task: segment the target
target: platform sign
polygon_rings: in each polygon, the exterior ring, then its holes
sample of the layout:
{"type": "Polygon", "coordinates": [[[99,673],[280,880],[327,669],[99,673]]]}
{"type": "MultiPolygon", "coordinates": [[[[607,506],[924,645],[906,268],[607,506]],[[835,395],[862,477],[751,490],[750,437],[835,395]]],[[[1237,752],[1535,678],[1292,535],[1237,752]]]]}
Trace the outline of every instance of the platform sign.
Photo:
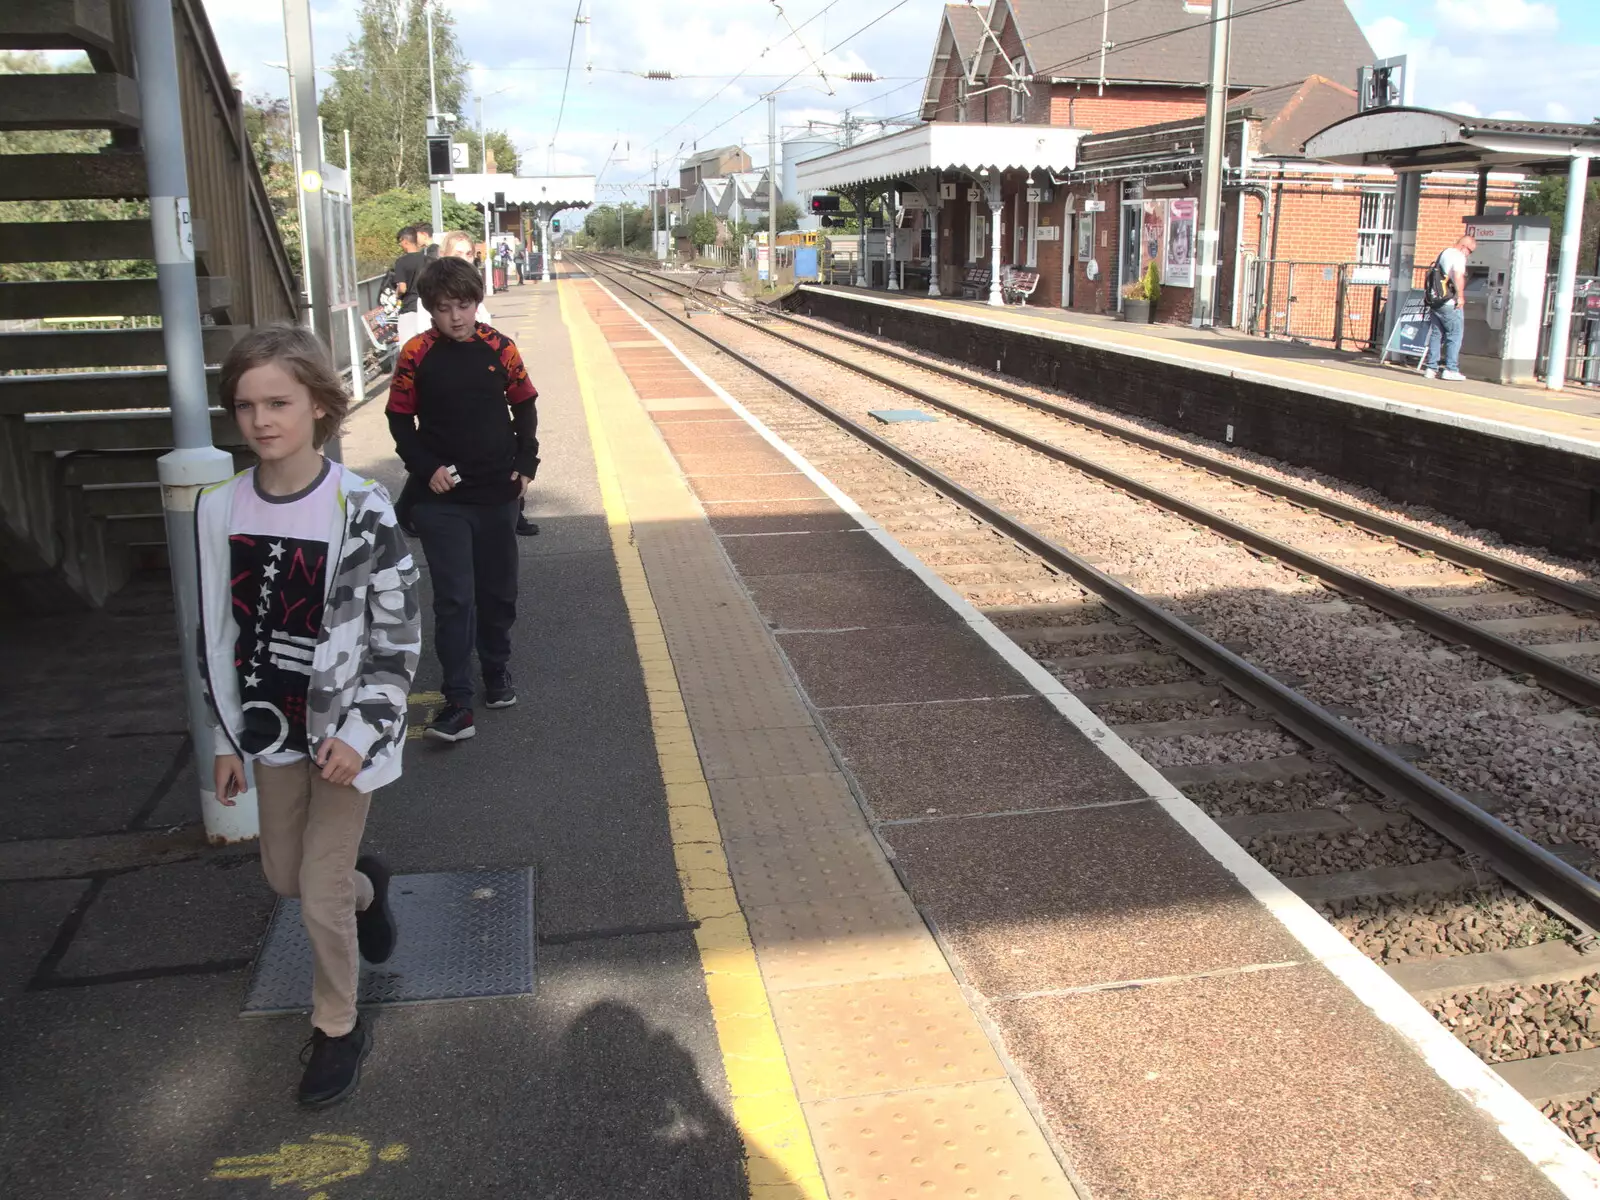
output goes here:
{"type": "Polygon", "coordinates": [[[1385,361],[1391,356],[1421,359],[1427,353],[1430,328],[1425,300],[1420,290],[1408,294],[1402,306],[1399,317],[1379,362],[1385,361]]]}
{"type": "Polygon", "coordinates": [[[763,241],[757,244],[757,267],[758,279],[763,280],[769,279],[770,273],[770,247],[763,241]]]}
{"type": "Polygon", "coordinates": [[[804,279],[816,279],[820,277],[818,248],[811,246],[796,246],[794,253],[794,276],[797,281],[804,279]]]}

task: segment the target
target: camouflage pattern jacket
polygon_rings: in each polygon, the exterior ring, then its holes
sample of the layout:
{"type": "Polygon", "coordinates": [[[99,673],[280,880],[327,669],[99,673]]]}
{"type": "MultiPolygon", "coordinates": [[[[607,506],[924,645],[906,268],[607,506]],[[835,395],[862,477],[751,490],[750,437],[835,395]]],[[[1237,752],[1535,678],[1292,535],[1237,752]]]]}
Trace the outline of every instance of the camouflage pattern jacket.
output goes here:
{"type": "MultiPolygon", "coordinates": [[[[362,755],[364,766],[352,785],[367,793],[399,778],[407,724],[408,693],[421,653],[421,624],[416,565],[383,486],[333,462],[338,478],[338,513],[327,540],[332,568],[327,572],[324,608],[307,691],[307,738],[313,757],[321,741],[336,736],[362,755]]],[[[250,470],[201,492],[196,505],[200,595],[199,647],[203,674],[221,750],[237,749],[243,720],[234,652],[238,631],[231,605],[229,535],[234,491],[252,485],[250,470]]]]}

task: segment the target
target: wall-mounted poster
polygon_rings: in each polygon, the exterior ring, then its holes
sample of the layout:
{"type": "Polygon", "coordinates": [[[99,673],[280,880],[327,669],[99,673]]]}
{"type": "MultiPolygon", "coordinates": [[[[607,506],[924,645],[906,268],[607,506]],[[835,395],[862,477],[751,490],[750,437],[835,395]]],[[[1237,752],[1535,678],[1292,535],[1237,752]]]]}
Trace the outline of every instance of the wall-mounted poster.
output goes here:
{"type": "Polygon", "coordinates": [[[1077,258],[1079,262],[1088,262],[1092,260],[1094,255],[1094,237],[1095,219],[1092,213],[1085,213],[1078,216],[1077,221],[1077,258]]]}
{"type": "Polygon", "coordinates": [[[1168,204],[1165,257],[1162,271],[1164,283],[1170,286],[1193,287],[1194,281],[1197,210],[1197,200],[1193,198],[1174,198],[1168,204]]]}
{"type": "Polygon", "coordinates": [[[1142,203],[1142,221],[1140,243],[1140,274],[1144,273],[1152,261],[1158,264],[1158,273],[1162,262],[1166,214],[1166,201],[1157,199],[1144,199],[1142,203]]]}

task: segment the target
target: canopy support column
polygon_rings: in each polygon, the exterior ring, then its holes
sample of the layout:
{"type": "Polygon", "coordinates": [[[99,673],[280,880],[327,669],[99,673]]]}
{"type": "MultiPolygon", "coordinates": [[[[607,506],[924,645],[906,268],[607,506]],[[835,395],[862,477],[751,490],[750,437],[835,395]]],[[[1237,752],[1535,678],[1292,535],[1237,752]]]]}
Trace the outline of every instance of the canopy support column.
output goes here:
{"type": "Polygon", "coordinates": [[[1004,302],[1001,280],[1002,239],[1001,234],[1001,219],[1003,208],[1000,183],[996,181],[985,184],[985,193],[991,215],[990,228],[990,269],[991,277],[988,304],[992,306],[1003,306],[1004,302]]]}
{"type": "Polygon", "coordinates": [[[1559,257],[1549,352],[1546,373],[1547,390],[1560,390],[1564,387],[1580,237],[1587,187],[1589,160],[1587,156],[1575,153],[1569,163],[1568,187],[1559,257]]]}
{"type": "Polygon", "coordinates": [[[938,173],[933,173],[929,178],[925,191],[930,232],[930,277],[928,291],[930,297],[941,297],[939,281],[939,246],[942,233],[942,204],[941,181],[938,173]]]}
{"type": "Polygon", "coordinates": [[[1391,245],[1391,267],[1382,344],[1387,345],[1409,293],[1413,290],[1418,214],[1420,199],[1421,174],[1416,172],[1406,172],[1397,174],[1391,245]]]}

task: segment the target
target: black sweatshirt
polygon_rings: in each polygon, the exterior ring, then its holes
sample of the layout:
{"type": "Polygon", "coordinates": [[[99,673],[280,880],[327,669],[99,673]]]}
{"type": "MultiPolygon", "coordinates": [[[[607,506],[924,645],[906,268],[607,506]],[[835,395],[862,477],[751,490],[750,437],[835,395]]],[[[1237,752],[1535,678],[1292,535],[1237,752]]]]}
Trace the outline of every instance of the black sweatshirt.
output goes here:
{"type": "Polygon", "coordinates": [[[536,392],[514,343],[489,325],[477,324],[471,339],[460,343],[431,327],[407,342],[398,355],[386,411],[397,449],[415,483],[422,485],[417,498],[462,503],[495,504],[518,498],[521,488],[512,473],[533,477],[538,467],[536,392]],[[440,466],[454,466],[461,475],[458,486],[438,495],[425,488],[440,466]]]}

